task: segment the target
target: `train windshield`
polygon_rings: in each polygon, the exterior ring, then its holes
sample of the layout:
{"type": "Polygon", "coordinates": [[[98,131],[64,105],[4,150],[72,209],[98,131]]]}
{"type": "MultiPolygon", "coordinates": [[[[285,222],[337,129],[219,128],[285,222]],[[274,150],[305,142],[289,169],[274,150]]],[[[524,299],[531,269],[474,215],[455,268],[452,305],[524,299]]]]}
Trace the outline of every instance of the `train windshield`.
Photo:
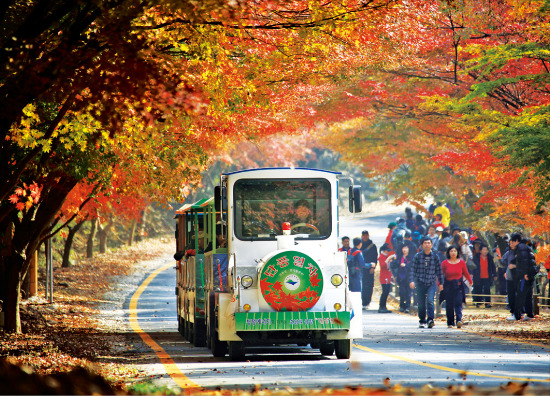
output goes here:
{"type": "Polygon", "coordinates": [[[326,179],[241,179],[234,184],[235,235],[241,240],[274,240],[276,235],[282,235],[282,222],[289,222],[291,226],[291,233],[297,235],[297,238],[318,239],[327,239],[331,234],[331,185],[326,179]]]}

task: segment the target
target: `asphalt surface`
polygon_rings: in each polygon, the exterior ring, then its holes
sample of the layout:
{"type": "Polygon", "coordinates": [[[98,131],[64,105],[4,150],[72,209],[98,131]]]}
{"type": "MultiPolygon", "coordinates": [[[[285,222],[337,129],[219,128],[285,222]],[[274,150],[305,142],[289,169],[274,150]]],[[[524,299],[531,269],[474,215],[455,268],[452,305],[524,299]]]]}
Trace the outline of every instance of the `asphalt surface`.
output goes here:
{"type": "MultiPolygon", "coordinates": [[[[417,317],[397,313],[377,314],[377,304],[373,302],[370,309],[363,311],[363,338],[355,340],[351,360],[338,360],[334,357],[321,356],[319,352],[308,347],[248,348],[245,362],[232,362],[227,358],[214,358],[208,349],[194,347],[182,338],[177,331],[175,289],[175,270],[169,265],[173,258],[167,257],[159,266],[168,265],[166,269],[149,278],[135,300],[134,313],[135,323],[153,342],[152,350],[147,346],[141,348],[142,352],[151,356],[150,363],[142,366],[148,373],[157,375],[156,384],[176,387],[182,385],[182,379],[191,386],[232,388],[236,387],[249,389],[257,384],[271,388],[290,386],[307,388],[353,386],[378,387],[387,383],[418,387],[428,383],[440,387],[459,384],[474,385],[479,388],[493,387],[513,381],[520,382],[531,381],[532,386],[550,391],[550,354],[547,348],[482,336],[438,325],[432,329],[419,329],[417,317]]],[[[378,246],[383,242],[387,233],[387,225],[399,213],[390,213],[374,216],[347,218],[342,221],[340,235],[359,236],[363,229],[367,229],[378,246]]],[[[124,308],[131,308],[129,301],[124,308]]]]}

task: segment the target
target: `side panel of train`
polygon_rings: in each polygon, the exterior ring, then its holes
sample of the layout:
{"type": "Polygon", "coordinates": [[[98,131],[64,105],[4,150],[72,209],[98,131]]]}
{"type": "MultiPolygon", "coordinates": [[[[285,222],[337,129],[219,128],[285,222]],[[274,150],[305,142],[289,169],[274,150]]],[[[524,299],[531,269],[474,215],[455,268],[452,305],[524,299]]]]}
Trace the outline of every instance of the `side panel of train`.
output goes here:
{"type": "MultiPolygon", "coordinates": [[[[242,171],[223,175],[215,197],[182,207],[176,213],[178,223],[176,232],[178,264],[178,321],[181,333],[197,345],[198,331],[203,333],[207,345],[215,356],[221,357],[228,353],[232,360],[243,359],[248,346],[284,344],[310,345],[325,355],[335,354],[339,358],[350,358],[352,338],[362,337],[361,301],[359,293],[348,292],[346,253],[338,251],[338,173],[312,169],[270,168],[242,171]],[[197,291],[201,286],[204,291],[202,301],[197,291]],[[197,321],[204,312],[204,322],[197,321]],[[202,278],[196,275],[202,270],[202,278]]],[[[360,190],[350,187],[350,211],[360,211],[360,190]]]]}

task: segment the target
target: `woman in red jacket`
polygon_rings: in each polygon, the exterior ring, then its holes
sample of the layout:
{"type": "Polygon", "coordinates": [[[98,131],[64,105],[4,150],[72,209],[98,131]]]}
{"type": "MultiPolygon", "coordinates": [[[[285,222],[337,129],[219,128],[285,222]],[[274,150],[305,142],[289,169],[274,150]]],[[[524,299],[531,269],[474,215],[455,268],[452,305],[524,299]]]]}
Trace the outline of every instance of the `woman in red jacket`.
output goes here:
{"type": "Polygon", "coordinates": [[[391,311],[387,309],[386,305],[387,299],[391,289],[391,282],[392,274],[388,267],[387,259],[390,254],[391,249],[389,244],[385,243],[380,247],[380,254],[378,260],[380,267],[380,273],[379,277],[380,283],[382,287],[382,293],[379,302],[379,306],[378,313],[390,313],[391,311]]]}
{"type": "Polygon", "coordinates": [[[444,277],[444,294],[446,302],[446,308],[447,324],[450,329],[455,325],[455,314],[456,316],[456,324],[457,328],[462,328],[462,305],[464,297],[464,289],[463,276],[472,284],[472,280],[470,276],[465,262],[459,258],[459,254],[456,247],[453,245],[447,249],[446,254],[447,259],[442,262],[441,266],[444,277]]]}

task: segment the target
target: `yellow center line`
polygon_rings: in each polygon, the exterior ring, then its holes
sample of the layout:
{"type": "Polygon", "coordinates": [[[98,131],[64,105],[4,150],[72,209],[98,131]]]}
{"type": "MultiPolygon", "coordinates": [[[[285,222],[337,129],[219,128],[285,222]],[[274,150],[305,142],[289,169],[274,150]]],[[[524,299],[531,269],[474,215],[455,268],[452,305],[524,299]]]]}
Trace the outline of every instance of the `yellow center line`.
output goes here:
{"type": "Polygon", "coordinates": [[[169,263],[151,273],[138,288],[132,297],[130,303],[130,324],[133,331],[140,335],[141,339],[154,351],[165,368],[168,375],[175,381],[177,385],[183,389],[190,388],[198,388],[200,386],[192,381],[183,373],[179,369],[168,353],[156,342],[151,338],[149,334],[143,331],[139,325],[137,311],[138,300],[143,292],[153,279],[160,273],[174,265],[173,263],[169,263]]]}
{"type": "Polygon", "coordinates": [[[400,360],[410,363],[419,365],[439,370],[452,372],[462,375],[482,377],[498,378],[502,379],[518,381],[541,382],[550,382],[550,379],[538,379],[518,377],[507,376],[488,374],[457,369],[447,367],[429,363],[424,362],[400,356],[387,353],[376,350],[357,344],[353,344],[353,346],[359,349],[369,352],[400,360]]]}

